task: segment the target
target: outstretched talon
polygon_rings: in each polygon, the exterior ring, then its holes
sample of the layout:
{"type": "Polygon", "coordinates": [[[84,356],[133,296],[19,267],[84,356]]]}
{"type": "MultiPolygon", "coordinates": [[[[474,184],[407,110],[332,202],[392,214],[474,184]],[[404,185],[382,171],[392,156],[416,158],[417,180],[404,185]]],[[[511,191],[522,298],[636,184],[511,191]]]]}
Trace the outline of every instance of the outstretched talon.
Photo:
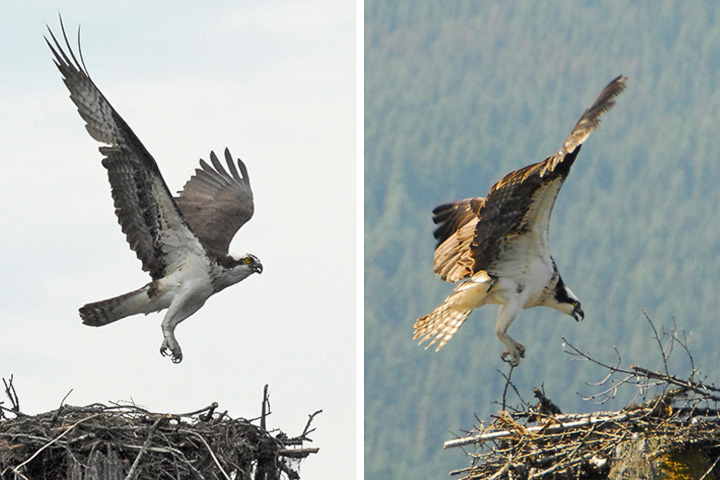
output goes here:
{"type": "Polygon", "coordinates": [[[509,363],[513,367],[518,366],[520,362],[520,358],[524,358],[525,354],[525,347],[518,343],[514,342],[512,351],[506,349],[501,355],[501,359],[505,362],[509,363]]]}
{"type": "Polygon", "coordinates": [[[515,353],[517,352],[511,352],[507,350],[506,350],[501,354],[501,358],[504,362],[508,363],[513,367],[515,367],[519,365],[519,359],[515,353]]]}
{"type": "Polygon", "coordinates": [[[182,352],[180,347],[176,340],[171,336],[165,336],[160,349],[161,356],[171,356],[172,362],[177,364],[181,362],[183,358],[182,352]]]}

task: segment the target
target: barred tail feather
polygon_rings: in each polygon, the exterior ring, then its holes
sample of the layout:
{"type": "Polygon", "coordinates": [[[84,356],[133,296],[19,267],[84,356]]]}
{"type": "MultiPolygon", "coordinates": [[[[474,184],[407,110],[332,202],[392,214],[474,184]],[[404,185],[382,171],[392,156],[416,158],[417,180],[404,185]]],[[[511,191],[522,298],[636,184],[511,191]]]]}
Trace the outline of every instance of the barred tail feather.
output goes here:
{"type": "Polygon", "coordinates": [[[414,339],[420,338],[419,344],[430,341],[425,347],[426,349],[438,342],[439,342],[435,351],[439,351],[453,336],[470,314],[472,310],[456,310],[449,301],[452,296],[433,312],[417,320],[414,325],[414,339]]]}
{"type": "Polygon", "coordinates": [[[140,313],[148,313],[148,295],[149,285],[140,289],[109,299],[84,305],[79,311],[82,320],[85,325],[97,327],[109,324],[126,317],[140,313]]]}

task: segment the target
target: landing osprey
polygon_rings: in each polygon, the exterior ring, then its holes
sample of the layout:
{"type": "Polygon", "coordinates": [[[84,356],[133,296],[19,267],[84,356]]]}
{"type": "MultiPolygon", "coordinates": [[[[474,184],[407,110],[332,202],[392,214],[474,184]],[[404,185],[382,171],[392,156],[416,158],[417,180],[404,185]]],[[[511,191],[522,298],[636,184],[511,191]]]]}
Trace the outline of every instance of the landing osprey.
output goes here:
{"type": "Polygon", "coordinates": [[[90,78],[83,62],[77,59],[70,46],[61,21],[61,26],[67,53],[48,27],[52,43],[46,38],[65,83],[91,137],[107,145],[98,148],[103,155],[102,165],[107,169],[117,217],[131,247],[153,280],[140,289],[110,299],[85,305],[79,310],[83,323],[90,326],[103,326],[131,315],[168,310],[161,325],[164,337],[160,351],[163,356],[170,355],[173,363],[179,363],[184,356],[173,333],[177,325],[201,308],[211,295],[241,281],[253,273],[261,273],[263,268],[258,258],[250,254],[239,257],[228,254],[229,245],[237,230],[250,219],[254,210],[253,197],[246,166],[238,159],[237,168],[229,151],[225,148],[226,171],[214,152],[209,153],[212,166],[200,159],[200,166],[176,197],[172,196],[153,158],[90,78]]]}
{"type": "Polygon", "coordinates": [[[509,173],[492,187],[486,198],[472,198],[438,206],[433,211],[435,224],[439,225],[434,232],[437,244],[434,256],[434,270],[444,281],[455,282],[462,281],[445,301],[430,314],[417,320],[414,326],[414,338],[430,342],[426,348],[438,341],[437,351],[454,335],[473,309],[489,304],[500,304],[495,330],[506,348],[500,357],[515,367],[524,355],[525,347],[514,340],[507,333],[509,327],[523,309],[539,306],[550,307],[572,316],[578,321],[585,317],[579,300],[564,283],[549,252],[548,231],[552,208],[559,191],[583,143],[600,122],[600,116],[614,106],[614,100],[624,89],[627,78],[620,76],[607,85],[590,108],[585,111],[560,150],[546,160],[509,173]]]}

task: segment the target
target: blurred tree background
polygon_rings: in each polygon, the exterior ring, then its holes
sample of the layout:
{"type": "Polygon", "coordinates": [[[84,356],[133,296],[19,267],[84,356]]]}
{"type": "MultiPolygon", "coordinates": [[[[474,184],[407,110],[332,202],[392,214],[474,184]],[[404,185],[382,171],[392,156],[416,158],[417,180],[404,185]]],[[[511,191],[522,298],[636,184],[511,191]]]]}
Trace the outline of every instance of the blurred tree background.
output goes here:
{"type": "MultiPolygon", "coordinates": [[[[579,117],[609,81],[621,74],[629,77],[628,88],[585,144],[556,202],[550,229],[551,250],[566,283],[580,297],[587,318],[581,323],[550,309],[524,310],[509,332],[527,347],[526,358],[513,373],[513,381],[529,400],[532,388],[544,384],[547,395],[568,412],[623,407],[633,392],[620,393],[616,405],[599,406],[583,401],[576,393],[593,393],[585,382],[599,381],[603,374],[591,365],[574,361],[564,352],[562,337],[597,358],[613,362],[616,348],[624,361],[658,369],[659,358],[643,310],[659,325],[676,323],[684,331],[696,364],[708,374],[720,364],[718,333],[720,269],[720,147],[717,141],[720,122],[720,6],[712,2],[650,1],[559,2],[446,0],[429,2],[365,0],[365,478],[446,478],[448,471],[470,463],[461,451],[443,451],[441,444],[495,412],[508,367],[499,360],[503,347],[493,332],[497,307],[487,306],[474,312],[459,332],[440,352],[426,351],[412,340],[413,320],[432,311],[454,288],[432,273],[432,207],[448,201],[484,195],[506,173],[546,158],[558,149],[579,117]]],[[[677,374],[690,366],[678,355],[677,374]]]]}

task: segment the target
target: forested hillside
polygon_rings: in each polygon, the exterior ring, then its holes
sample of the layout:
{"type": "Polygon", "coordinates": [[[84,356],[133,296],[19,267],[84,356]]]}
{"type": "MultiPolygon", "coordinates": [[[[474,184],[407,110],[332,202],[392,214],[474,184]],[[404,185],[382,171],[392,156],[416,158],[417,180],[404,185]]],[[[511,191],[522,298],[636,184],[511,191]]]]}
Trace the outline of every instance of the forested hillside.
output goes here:
{"type": "MultiPolygon", "coordinates": [[[[620,74],[629,77],[628,88],[585,144],[556,202],[550,230],[551,250],[566,283],[580,297],[586,316],[582,323],[551,309],[524,310],[509,332],[528,348],[526,357],[512,376],[522,394],[531,397],[531,388],[544,384],[546,393],[567,412],[617,407],[583,402],[575,392],[592,393],[586,382],[599,381],[604,373],[565,354],[562,338],[608,362],[615,361],[615,347],[624,361],[658,369],[659,358],[643,310],[659,325],[684,329],[697,365],[717,383],[720,273],[720,87],[720,8],[709,2],[606,2],[454,1],[421,2],[365,0],[365,474],[367,479],[446,478],[448,471],[470,463],[461,451],[442,451],[442,443],[495,412],[508,367],[499,360],[503,347],[493,332],[497,308],[490,305],[476,311],[441,352],[425,351],[412,340],[413,320],[432,311],[454,288],[432,273],[432,208],[444,202],[486,194],[492,184],[510,171],[547,158],[559,148],[581,114],[608,82],[620,74]]],[[[634,393],[628,389],[619,393],[620,408],[634,393]]],[[[678,374],[689,367],[679,360],[678,374]]]]}

